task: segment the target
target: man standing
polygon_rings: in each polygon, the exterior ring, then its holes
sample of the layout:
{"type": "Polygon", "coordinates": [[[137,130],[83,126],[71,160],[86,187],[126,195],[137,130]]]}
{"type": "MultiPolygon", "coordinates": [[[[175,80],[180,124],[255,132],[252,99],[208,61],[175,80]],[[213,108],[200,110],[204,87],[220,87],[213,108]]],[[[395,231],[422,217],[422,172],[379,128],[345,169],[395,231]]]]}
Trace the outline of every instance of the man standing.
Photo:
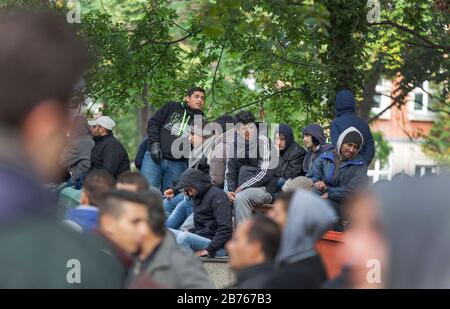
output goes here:
{"type": "Polygon", "coordinates": [[[130,161],[127,152],[123,146],[115,137],[112,132],[112,131],[116,124],[109,116],[102,116],[92,121],[89,121],[89,125],[92,127],[91,132],[94,137],[95,145],[91,154],[91,169],[105,169],[116,179],[122,173],[130,170],[130,161]]]}
{"type": "Polygon", "coordinates": [[[353,93],[348,90],[342,90],[336,95],[335,108],[335,113],[337,118],[331,123],[330,129],[331,139],[333,146],[337,147],[337,144],[340,134],[350,127],[355,127],[362,135],[364,140],[364,144],[361,149],[360,153],[365,163],[369,166],[375,154],[375,149],[373,137],[367,122],[355,115],[356,104],[353,93]]]}
{"type": "MultiPolygon", "coordinates": [[[[148,146],[142,164],[141,172],[147,179],[151,185],[162,191],[164,191],[172,186],[174,180],[177,180],[187,167],[186,158],[182,155],[190,152],[190,149],[173,149],[175,140],[182,138],[188,138],[187,132],[191,123],[194,121],[194,116],[198,114],[201,119],[203,115],[202,109],[205,102],[205,91],[199,87],[194,87],[188,91],[185,97],[185,103],[171,102],[166,104],[154,114],[149,121],[147,126],[148,138],[148,146]],[[181,152],[178,154],[173,152],[181,152]]],[[[188,143],[179,143],[184,144],[191,145],[188,143]]]]}

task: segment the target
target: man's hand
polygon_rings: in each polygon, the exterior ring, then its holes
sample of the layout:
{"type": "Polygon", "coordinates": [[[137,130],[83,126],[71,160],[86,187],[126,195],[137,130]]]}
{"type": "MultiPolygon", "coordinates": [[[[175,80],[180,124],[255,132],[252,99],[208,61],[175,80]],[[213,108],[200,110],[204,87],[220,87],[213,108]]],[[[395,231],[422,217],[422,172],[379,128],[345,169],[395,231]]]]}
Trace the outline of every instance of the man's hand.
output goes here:
{"type": "Polygon", "coordinates": [[[173,189],[169,188],[170,189],[165,190],[163,194],[165,198],[168,198],[169,199],[173,197],[174,196],[174,192],[173,189]]]}
{"type": "Polygon", "coordinates": [[[198,257],[203,257],[209,255],[209,252],[205,249],[200,251],[195,252],[195,256],[198,257]]]}
{"type": "Polygon", "coordinates": [[[227,194],[230,201],[233,202],[234,202],[235,198],[235,193],[233,192],[228,192],[227,194]]]}
{"type": "Polygon", "coordinates": [[[323,198],[324,199],[328,199],[328,192],[326,192],[320,196],[323,198]]]}
{"type": "Polygon", "coordinates": [[[149,151],[152,159],[156,164],[160,164],[160,163],[162,159],[162,154],[159,142],[154,142],[149,145],[149,151]]]}
{"type": "Polygon", "coordinates": [[[243,190],[239,187],[235,190],[235,192],[233,193],[237,194],[243,190]]]}
{"type": "Polygon", "coordinates": [[[315,188],[319,190],[320,191],[325,191],[327,188],[326,184],[322,181],[317,181],[319,182],[314,183],[315,188]]]}

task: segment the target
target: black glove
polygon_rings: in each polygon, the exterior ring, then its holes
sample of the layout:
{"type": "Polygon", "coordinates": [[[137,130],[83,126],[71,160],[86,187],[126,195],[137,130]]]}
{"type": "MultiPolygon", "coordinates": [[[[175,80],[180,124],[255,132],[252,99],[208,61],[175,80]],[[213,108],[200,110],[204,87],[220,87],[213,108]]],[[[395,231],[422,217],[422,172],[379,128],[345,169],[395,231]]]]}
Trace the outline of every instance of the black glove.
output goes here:
{"type": "Polygon", "coordinates": [[[159,142],[154,142],[149,145],[149,151],[152,159],[156,164],[160,164],[160,163],[162,159],[162,154],[159,142]]]}

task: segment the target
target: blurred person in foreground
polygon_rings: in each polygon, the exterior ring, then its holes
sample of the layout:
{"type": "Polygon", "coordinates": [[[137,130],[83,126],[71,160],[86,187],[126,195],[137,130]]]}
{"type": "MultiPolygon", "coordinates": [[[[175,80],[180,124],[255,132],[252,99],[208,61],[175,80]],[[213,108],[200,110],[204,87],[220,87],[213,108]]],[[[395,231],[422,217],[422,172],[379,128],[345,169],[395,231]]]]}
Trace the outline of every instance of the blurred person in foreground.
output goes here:
{"type": "Polygon", "coordinates": [[[386,183],[381,184],[375,188],[373,194],[359,194],[352,204],[351,209],[354,209],[351,218],[346,244],[348,270],[341,283],[331,287],[374,288],[406,288],[411,289],[424,288],[450,288],[450,226],[447,221],[450,216],[449,200],[450,194],[448,187],[450,176],[438,176],[429,178],[418,179],[414,178],[399,179],[386,183]],[[429,203],[432,196],[433,202],[429,203]]]}
{"type": "Polygon", "coordinates": [[[279,247],[280,241],[281,230],[277,223],[265,216],[260,215],[256,215],[243,220],[239,224],[234,232],[231,240],[226,244],[226,248],[229,255],[228,265],[236,272],[236,283],[231,287],[242,289],[252,289],[263,288],[267,281],[273,273],[274,267],[274,261],[279,247]]]}
{"type": "Polygon", "coordinates": [[[0,257],[0,288],[120,288],[120,278],[112,272],[116,264],[101,260],[103,256],[98,250],[95,241],[62,225],[57,218],[56,205],[50,202],[42,185],[56,180],[61,176],[60,157],[65,141],[69,116],[69,105],[71,94],[81,78],[87,59],[84,47],[62,18],[44,11],[3,11],[0,15],[0,118],[0,244],[2,250],[0,257]]]}
{"type": "Polygon", "coordinates": [[[282,233],[280,248],[275,259],[275,274],[269,278],[264,288],[306,288],[313,289],[320,288],[327,278],[325,268],[321,257],[315,249],[315,244],[320,238],[333,224],[337,219],[335,212],[327,202],[316,195],[310,192],[300,189],[294,195],[291,200],[288,212],[287,220],[282,233]]]}

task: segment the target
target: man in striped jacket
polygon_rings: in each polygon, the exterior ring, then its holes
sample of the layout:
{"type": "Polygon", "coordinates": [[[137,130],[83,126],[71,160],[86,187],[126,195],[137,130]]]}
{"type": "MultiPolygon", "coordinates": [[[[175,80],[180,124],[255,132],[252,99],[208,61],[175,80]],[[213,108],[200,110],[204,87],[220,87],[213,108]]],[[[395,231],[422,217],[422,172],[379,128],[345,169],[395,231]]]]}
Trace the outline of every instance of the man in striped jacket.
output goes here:
{"type": "Polygon", "coordinates": [[[231,202],[234,202],[235,220],[235,224],[250,216],[254,207],[258,205],[269,203],[272,201],[272,195],[276,190],[278,158],[277,152],[273,144],[264,132],[262,123],[258,129],[254,115],[248,111],[241,111],[236,116],[236,132],[233,146],[227,160],[224,188],[231,202]]]}

